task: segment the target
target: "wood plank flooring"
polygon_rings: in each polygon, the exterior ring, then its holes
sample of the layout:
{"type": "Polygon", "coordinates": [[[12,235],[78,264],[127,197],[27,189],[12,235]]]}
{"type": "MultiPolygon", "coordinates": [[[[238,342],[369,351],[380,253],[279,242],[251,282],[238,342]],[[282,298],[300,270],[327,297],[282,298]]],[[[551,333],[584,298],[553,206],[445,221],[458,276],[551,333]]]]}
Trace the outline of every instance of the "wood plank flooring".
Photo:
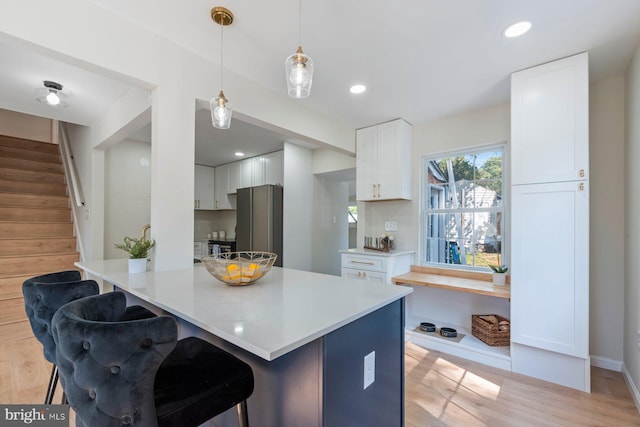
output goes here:
{"type": "Polygon", "coordinates": [[[592,367],[592,394],[586,393],[509,372],[407,343],[405,353],[405,427],[443,426],[494,426],[553,427],[564,426],[571,427],[596,426],[609,427],[640,426],[640,416],[621,373],[592,367]]]}
{"type": "MultiPolygon", "coordinates": [[[[405,354],[406,379],[405,384],[405,427],[471,427],[475,426],[554,427],[598,426],[615,427],[640,426],[640,414],[636,408],[626,384],[620,373],[592,367],[592,393],[588,394],[430,350],[407,343],[405,354]]],[[[18,339],[3,339],[0,345],[0,403],[41,403],[44,398],[51,368],[42,355],[42,347],[34,337],[18,339]]],[[[59,391],[53,402],[60,402],[61,397],[59,391]]]]}

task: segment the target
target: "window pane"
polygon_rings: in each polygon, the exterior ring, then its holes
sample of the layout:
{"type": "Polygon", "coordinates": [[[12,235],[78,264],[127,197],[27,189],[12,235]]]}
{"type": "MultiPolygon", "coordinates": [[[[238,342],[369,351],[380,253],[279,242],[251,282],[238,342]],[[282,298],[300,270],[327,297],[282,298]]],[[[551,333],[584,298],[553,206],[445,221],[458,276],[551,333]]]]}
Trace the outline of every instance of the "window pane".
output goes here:
{"type": "Polygon", "coordinates": [[[348,206],[348,223],[357,223],[357,205],[351,205],[353,206],[348,206]]]}
{"type": "Polygon", "coordinates": [[[503,166],[504,154],[503,149],[493,149],[432,158],[427,158],[423,161],[424,173],[423,189],[424,193],[423,204],[425,222],[424,235],[421,241],[424,246],[425,263],[437,263],[486,268],[489,264],[496,265],[503,260],[498,261],[498,253],[502,252],[503,184],[503,166]]]}
{"type": "Polygon", "coordinates": [[[502,206],[502,196],[501,192],[502,180],[479,180],[474,187],[474,196],[475,202],[473,207],[482,208],[502,206]]]}

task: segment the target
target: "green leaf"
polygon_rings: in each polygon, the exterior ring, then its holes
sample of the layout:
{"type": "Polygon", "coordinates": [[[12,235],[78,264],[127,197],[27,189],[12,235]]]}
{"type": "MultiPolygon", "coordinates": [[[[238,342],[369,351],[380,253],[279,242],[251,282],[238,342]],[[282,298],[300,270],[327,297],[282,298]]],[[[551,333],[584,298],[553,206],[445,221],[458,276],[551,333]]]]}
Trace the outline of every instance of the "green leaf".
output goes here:
{"type": "Polygon", "coordinates": [[[123,250],[129,254],[129,258],[136,259],[147,258],[150,251],[155,245],[155,240],[148,240],[144,238],[127,237],[124,238],[124,243],[113,245],[118,249],[123,250]]]}

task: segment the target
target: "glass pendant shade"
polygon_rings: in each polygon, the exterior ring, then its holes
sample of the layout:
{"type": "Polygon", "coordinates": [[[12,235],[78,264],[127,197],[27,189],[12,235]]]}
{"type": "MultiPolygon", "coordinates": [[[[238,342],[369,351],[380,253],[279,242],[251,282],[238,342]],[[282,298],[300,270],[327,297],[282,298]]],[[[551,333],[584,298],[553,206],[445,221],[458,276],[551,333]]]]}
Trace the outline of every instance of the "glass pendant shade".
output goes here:
{"type": "Polygon", "coordinates": [[[309,96],[311,91],[313,72],[313,60],[304,53],[301,46],[299,46],[296,52],[287,58],[285,62],[285,72],[287,83],[288,95],[294,98],[305,98],[309,96]]]}
{"type": "Polygon", "coordinates": [[[228,102],[224,95],[222,89],[216,98],[211,99],[210,104],[211,113],[212,119],[212,123],[215,128],[222,129],[229,129],[230,127],[232,111],[228,102]]]}

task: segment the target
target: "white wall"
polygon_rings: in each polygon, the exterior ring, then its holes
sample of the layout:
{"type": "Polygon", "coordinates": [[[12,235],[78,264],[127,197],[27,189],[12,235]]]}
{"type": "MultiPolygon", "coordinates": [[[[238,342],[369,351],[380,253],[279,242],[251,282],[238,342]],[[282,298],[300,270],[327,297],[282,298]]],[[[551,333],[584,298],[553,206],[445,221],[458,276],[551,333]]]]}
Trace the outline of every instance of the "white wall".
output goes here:
{"type": "Polygon", "coordinates": [[[284,143],[284,154],[283,204],[285,208],[283,214],[283,267],[311,271],[312,241],[313,195],[313,178],[311,174],[312,162],[312,151],[290,143],[284,143]]]}
{"type": "Polygon", "coordinates": [[[52,120],[44,118],[6,110],[0,108],[0,134],[13,137],[27,139],[44,142],[52,143],[52,120]]]}
{"type": "Polygon", "coordinates": [[[237,219],[236,210],[220,210],[216,211],[198,210],[194,210],[194,238],[199,239],[206,239],[208,234],[214,232],[225,231],[227,238],[235,237],[235,231],[237,219]]]}
{"type": "MultiPolygon", "coordinates": [[[[313,151],[313,162],[312,173],[317,174],[341,170],[356,168],[356,162],[355,155],[348,155],[329,149],[318,149],[313,151]]],[[[355,140],[355,133],[354,138],[355,140]]]]}
{"type": "Polygon", "coordinates": [[[348,248],[348,234],[347,211],[349,196],[348,191],[349,184],[333,177],[329,174],[314,174],[313,205],[312,260],[311,271],[339,276],[341,275],[341,259],[339,250],[348,248]]]}
{"type": "Polygon", "coordinates": [[[621,76],[590,84],[590,233],[590,350],[593,365],[620,371],[623,355],[623,312],[620,308],[624,305],[624,245],[624,208],[625,203],[624,156],[624,78],[621,76]]]}
{"type": "Polygon", "coordinates": [[[638,390],[640,386],[640,349],[638,345],[640,325],[640,262],[638,262],[638,242],[640,242],[640,170],[638,166],[640,162],[640,45],[636,50],[626,74],[626,123],[625,168],[625,181],[627,185],[625,196],[626,201],[625,210],[625,268],[624,321],[624,365],[628,380],[632,383],[636,404],[640,409],[640,394],[638,390]]]}
{"type": "Polygon", "coordinates": [[[151,195],[150,188],[151,170],[150,166],[151,150],[150,144],[131,140],[125,140],[112,146],[105,152],[105,198],[104,239],[104,259],[127,258],[126,253],[114,247],[115,243],[121,244],[125,236],[140,237],[142,228],[150,222],[150,201],[151,195]]]}

